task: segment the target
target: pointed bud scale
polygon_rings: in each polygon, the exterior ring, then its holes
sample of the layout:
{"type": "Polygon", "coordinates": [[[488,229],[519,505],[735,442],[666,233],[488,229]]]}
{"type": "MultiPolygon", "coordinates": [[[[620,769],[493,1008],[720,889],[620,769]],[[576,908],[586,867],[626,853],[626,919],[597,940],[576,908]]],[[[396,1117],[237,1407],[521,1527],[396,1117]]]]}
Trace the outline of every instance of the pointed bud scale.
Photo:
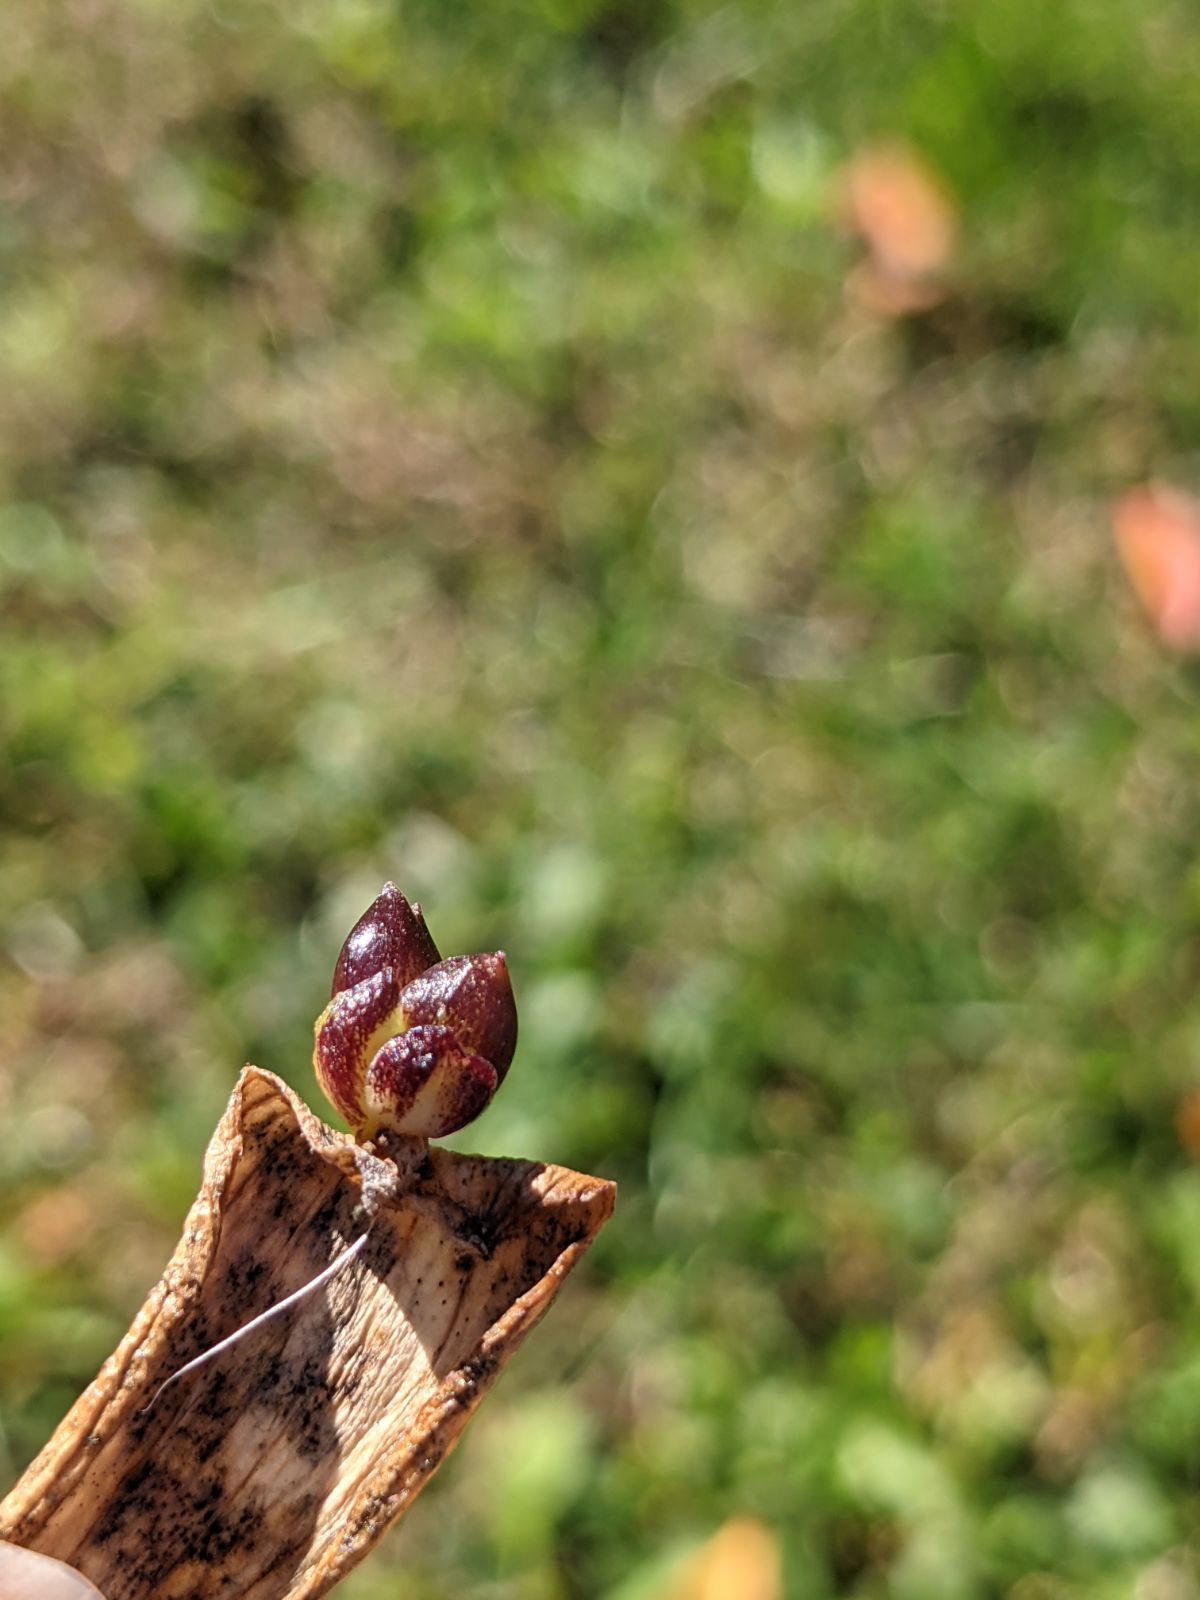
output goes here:
{"type": "Polygon", "coordinates": [[[500,953],[453,957],[436,964],[403,988],[398,1003],[410,1028],[426,1024],[449,1025],[466,1048],[489,1062],[502,1083],[516,1049],[517,1013],[504,955],[500,953]]]}
{"type": "Polygon", "coordinates": [[[332,994],[338,994],[387,967],[394,969],[401,987],[439,961],[439,953],[418,906],[411,905],[393,883],[387,882],[376,899],[355,925],[342,947],[334,972],[332,994]]]}
{"type": "Polygon", "coordinates": [[[403,1028],[404,1020],[396,1008],[401,990],[393,971],[388,968],[335,995],[316,1022],[315,1031],[314,1068],[322,1090],[351,1127],[357,1129],[363,1121],[362,1083],[368,1062],[381,1045],[403,1028]]]}
{"type": "Polygon", "coordinates": [[[445,1136],[468,1123],[487,1106],[497,1086],[497,1074],[488,1062],[467,1049],[448,1026],[420,1025],[384,1043],[369,1064],[363,1085],[364,1133],[369,1136],[383,1129],[397,1134],[430,1138],[445,1136]]]}

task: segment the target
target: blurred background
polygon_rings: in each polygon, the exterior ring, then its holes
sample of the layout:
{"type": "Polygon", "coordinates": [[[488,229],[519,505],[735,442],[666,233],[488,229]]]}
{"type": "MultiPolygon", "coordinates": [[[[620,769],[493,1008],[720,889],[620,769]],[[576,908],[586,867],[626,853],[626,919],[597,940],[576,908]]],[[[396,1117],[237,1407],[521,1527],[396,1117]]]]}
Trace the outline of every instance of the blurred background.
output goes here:
{"type": "Polygon", "coordinates": [[[505,1090],[458,1146],[564,1162],[620,1181],[618,1214],[426,1496],[342,1590],[347,1600],[823,1600],[828,1597],[1192,1600],[1200,1593],[1200,667],[1199,477],[1200,19],[1181,0],[825,0],[821,5],[677,0],[289,0],[7,0],[0,66],[0,1008],[0,1474],[12,1480],[116,1341],[173,1247],[209,1135],[245,1059],[282,1074],[316,1103],[310,1036],[341,938],[387,876],[421,899],[443,950],[507,949],[523,1038],[505,1090]]]}

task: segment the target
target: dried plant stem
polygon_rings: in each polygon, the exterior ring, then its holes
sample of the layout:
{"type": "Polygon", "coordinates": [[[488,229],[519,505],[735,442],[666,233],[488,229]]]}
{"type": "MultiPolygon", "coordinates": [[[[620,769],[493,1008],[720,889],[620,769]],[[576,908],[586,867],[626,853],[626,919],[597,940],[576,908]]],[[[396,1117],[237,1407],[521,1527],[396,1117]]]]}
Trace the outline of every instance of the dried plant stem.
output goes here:
{"type": "Polygon", "coordinates": [[[0,1538],[67,1562],[116,1600],[317,1600],[366,1554],[430,1478],[506,1361],[549,1306],[569,1272],[612,1211],[613,1185],[556,1167],[456,1155],[413,1142],[380,1155],[325,1127],[280,1079],[247,1067],[209,1147],[202,1186],[173,1259],[115,1352],[0,1508],[0,1538]]]}

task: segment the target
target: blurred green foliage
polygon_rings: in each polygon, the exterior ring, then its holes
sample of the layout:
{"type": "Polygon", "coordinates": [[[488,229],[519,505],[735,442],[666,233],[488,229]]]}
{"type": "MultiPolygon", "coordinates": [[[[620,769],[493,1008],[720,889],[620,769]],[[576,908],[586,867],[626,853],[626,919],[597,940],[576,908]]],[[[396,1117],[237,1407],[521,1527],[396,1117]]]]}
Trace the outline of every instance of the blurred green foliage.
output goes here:
{"type": "Polygon", "coordinates": [[[522,1046],[505,1090],[460,1146],[565,1161],[621,1181],[617,1218],[405,1526],[345,1585],[346,1599],[649,1600],[672,1562],[735,1513],[762,1517],[783,1540],[789,1597],[1193,1600],[1200,1592],[1200,999],[1200,678],[1163,655],[1126,596],[1109,549],[1108,495],[1150,473],[1194,481],[1200,405],[1200,21],[1181,0],[828,0],[821,4],[566,0],[461,7],[442,0],[8,0],[0,62],[0,606],[2,1051],[0,1437],[6,1476],[24,1465],[117,1337],[172,1246],[209,1131],[247,1057],[312,1093],[309,1035],[341,937],[387,875],[422,899],[443,949],[507,948],[522,1010],[522,1046]],[[862,249],[838,223],[838,171],[876,139],[906,139],[943,178],[959,212],[959,243],[940,302],[898,318],[872,314],[846,287],[862,249]]]}

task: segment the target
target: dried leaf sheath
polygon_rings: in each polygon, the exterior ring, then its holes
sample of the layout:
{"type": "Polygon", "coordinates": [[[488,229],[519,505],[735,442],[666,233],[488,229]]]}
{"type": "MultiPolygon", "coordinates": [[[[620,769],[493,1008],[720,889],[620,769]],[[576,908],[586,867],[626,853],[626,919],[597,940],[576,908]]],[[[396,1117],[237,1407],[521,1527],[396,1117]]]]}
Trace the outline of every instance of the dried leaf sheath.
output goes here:
{"type": "Polygon", "coordinates": [[[148,1415],[141,1414],[159,1384],[186,1361],[316,1275],[363,1227],[354,1214],[361,1190],[349,1138],[325,1127],[280,1079],[247,1067],[208,1149],[203,1184],[174,1257],[121,1344],[0,1509],[0,1537],[70,1562],[116,1600],[293,1600],[325,1594],[370,1548],[431,1477],[497,1373],[542,1314],[613,1208],[612,1184],[534,1163],[460,1156],[433,1148],[411,1191],[375,1220],[365,1251],[321,1291],[210,1365],[167,1390],[148,1415]]]}

